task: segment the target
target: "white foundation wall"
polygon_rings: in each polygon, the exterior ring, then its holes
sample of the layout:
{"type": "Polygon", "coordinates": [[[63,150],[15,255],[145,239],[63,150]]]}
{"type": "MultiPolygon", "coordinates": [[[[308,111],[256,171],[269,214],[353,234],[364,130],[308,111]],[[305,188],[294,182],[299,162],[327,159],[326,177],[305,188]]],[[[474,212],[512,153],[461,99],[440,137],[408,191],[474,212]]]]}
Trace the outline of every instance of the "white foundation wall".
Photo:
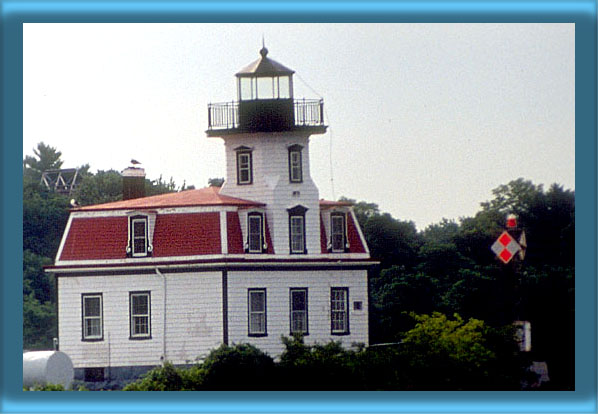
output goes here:
{"type": "Polygon", "coordinates": [[[284,349],[280,336],[290,336],[290,288],[308,288],[308,334],[304,339],[306,344],[325,344],[331,341],[340,341],[345,347],[349,347],[354,343],[362,343],[368,346],[368,313],[367,270],[316,270],[310,271],[291,270],[287,271],[228,271],[228,308],[229,344],[251,343],[274,357],[278,357],[284,349]],[[266,288],[267,337],[249,337],[248,332],[248,292],[249,288],[266,288]],[[343,287],[349,289],[349,335],[331,335],[330,298],[332,287],[343,287]],[[354,310],[353,304],[356,300],[362,302],[362,310],[354,310]]]}
{"type": "Polygon", "coordinates": [[[259,202],[266,204],[266,212],[274,249],[276,254],[289,254],[289,221],[287,209],[300,205],[308,208],[305,219],[306,235],[306,248],[308,254],[321,254],[320,240],[319,192],[310,175],[309,148],[309,137],[291,133],[271,133],[269,134],[247,134],[225,137],[226,165],[226,180],[221,190],[221,194],[259,202]],[[242,146],[252,148],[253,183],[248,185],[237,185],[237,162],[235,149],[242,146]],[[290,183],[289,178],[288,147],[297,144],[303,146],[302,155],[302,165],[303,181],[299,183],[290,183]]]}
{"type": "Polygon", "coordinates": [[[176,364],[186,364],[206,356],[210,350],[219,346],[223,339],[222,316],[222,272],[204,272],[200,273],[166,273],[166,305],[164,301],[164,281],[161,275],[155,274],[104,276],[62,276],[58,278],[59,348],[70,357],[75,368],[160,365],[164,359],[176,364]],[[130,339],[129,293],[136,291],[151,291],[151,339],[130,339]],[[103,339],[99,341],[82,341],[82,293],[102,293],[103,339]],[[166,309],[166,339],[164,335],[164,309],[166,309]]]}

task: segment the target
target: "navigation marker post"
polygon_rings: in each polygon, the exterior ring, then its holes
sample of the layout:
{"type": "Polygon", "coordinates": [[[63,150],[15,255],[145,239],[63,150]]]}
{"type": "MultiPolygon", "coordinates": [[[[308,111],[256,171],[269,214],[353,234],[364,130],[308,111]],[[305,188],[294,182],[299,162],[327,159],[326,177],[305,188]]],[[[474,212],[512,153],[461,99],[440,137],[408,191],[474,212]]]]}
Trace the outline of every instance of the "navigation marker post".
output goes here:
{"type": "Polygon", "coordinates": [[[506,264],[521,250],[521,247],[517,241],[506,231],[504,231],[495,242],[491,247],[491,249],[502,262],[506,264]]]}
{"type": "MultiPolygon", "coordinates": [[[[494,243],[492,244],[491,249],[500,260],[506,265],[517,255],[520,261],[524,259],[527,246],[525,231],[518,228],[517,217],[513,214],[508,214],[506,221],[506,228],[494,243]]],[[[505,284],[513,283],[513,309],[515,316],[516,339],[520,347],[520,352],[529,352],[531,349],[531,322],[520,319],[523,307],[524,309],[523,298],[518,294],[519,286],[516,266],[511,265],[504,268],[505,284]]]]}
{"type": "Polygon", "coordinates": [[[518,229],[517,217],[513,214],[508,214],[506,221],[506,230],[502,233],[491,247],[491,249],[495,254],[504,264],[508,264],[514,256],[518,253],[519,259],[523,260],[525,256],[525,251],[527,247],[525,232],[518,229]]]}

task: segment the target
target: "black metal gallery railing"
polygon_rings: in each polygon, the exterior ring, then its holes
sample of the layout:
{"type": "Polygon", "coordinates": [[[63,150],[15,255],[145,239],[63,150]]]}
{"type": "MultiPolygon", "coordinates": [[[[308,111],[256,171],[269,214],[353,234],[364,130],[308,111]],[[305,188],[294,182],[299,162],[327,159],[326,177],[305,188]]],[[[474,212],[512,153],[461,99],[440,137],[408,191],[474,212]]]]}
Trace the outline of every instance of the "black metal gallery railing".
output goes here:
{"type": "Polygon", "coordinates": [[[239,123],[239,119],[238,102],[227,102],[221,103],[208,104],[208,129],[234,129],[238,127],[239,123]]]}
{"type": "Polygon", "coordinates": [[[259,130],[263,127],[278,125],[277,129],[283,130],[295,127],[324,127],[323,99],[315,100],[299,99],[301,100],[259,100],[236,102],[213,103],[208,105],[208,130],[259,130]]]}

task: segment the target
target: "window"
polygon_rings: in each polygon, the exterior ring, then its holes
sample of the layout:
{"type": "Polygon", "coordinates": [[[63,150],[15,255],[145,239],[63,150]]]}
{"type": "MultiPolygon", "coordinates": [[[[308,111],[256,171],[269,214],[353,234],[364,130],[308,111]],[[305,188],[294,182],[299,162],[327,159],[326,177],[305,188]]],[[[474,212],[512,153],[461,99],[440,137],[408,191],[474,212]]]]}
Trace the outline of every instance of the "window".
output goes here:
{"type": "Polygon", "coordinates": [[[150,292],[130,292],[130,339],[142,339],[151,337],[150,322],[151,321],[150,314],[150,292]]]}
{"type": "Polygon", "coordinates": [[[339,213],[335,213],[331,215],[331,250],[334,252],[344,252],[346,247],[345,236],[345,214],[339,213]]]}
{"type": "Polygon", "coordinates": [[[83,340],[103,340],[102,301],[102,296],[101,292],[96,294],[82,294],[82,308],[83,340]]]}
{"type": "Polygon", "coordinates": [[[273,77],[257,77],[257,90],[258,94],[257,99],[272,99],[276,97],[275,94],[274,81],[277,79],[273,77]]]}
{"type": "Polygon", "coordinates": [[[291,231],[290,229],[291,239],[291,253],[304,253],[305,251],[304,247],[305,243],[304,236],[304,216],[300,216],[296,215],[290,217],[290,223],[291,231]]]}
{"type": "Polygon", "coordinates": [[[248,336],[267,336],[266,323],[267,318],[266,311],[266,289],[248,289],[248,336]]]}
{"type": "Polygon", "coordinates": [[[140,257],[148,255],[148,232],[147,225],[148,221],[146,216],[136,216],[130,218],[130,237],[131,255],[134,257],[140,257]]]}
{"type": "Polygon", "coordinates": [[[238,85],[240,100],[269,99],[288,99],[292,98],[292,78],[289,76],[283,76],[263,77],[240,77],[238,85]]]}
{"type": "Polygon", "coordinates": [[[250,213],[248,216],[248,230],[247,232],[248,236],[247,251],[250,253],[261,253],[264,251],[263,230],[263,215],[260,213],[250,213]]]}
{"type": "Polygon", "coordinates": [[[349,293],[348,288],[331,288],[331,333],[334,335],[344,335],[349,334],[348,295],[349,293]]]}
{"type": "Polygon", "coordinates": [[[237,151],[237,182],[239,185],[252,184],[252,153],[249,148],[245,147],[240,147],[237,151]]]}
{"type": "Polygon", "coordinates": [[[305,227],[305,213],[308,209],[300,205],[289,210],[289,231],[290,253],[293,254],[306,254],[305,227]]]}
{"type": "Polygon", "coordinates": [[[294,145],[289,148],[289,178],[291,183],[301,183],[302,181],[302,146],[298,145],[294,145]]]}
{"type": "Polygon", "coordinates": [[[308,301],[307,288],[290,288],[290,334],[301,333],[299,334],[308,335],[308,301]]]}

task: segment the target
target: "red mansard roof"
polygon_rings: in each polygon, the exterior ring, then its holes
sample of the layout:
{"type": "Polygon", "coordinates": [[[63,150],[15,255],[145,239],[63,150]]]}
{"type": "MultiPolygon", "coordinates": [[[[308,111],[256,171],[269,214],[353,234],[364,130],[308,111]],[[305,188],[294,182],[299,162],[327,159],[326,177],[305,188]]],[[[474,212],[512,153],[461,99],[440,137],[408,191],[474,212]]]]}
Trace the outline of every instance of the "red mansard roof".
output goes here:
{"type": "Polygon", "coordinates": [[[157,215],[156,220],[153,243],[153,256],[158,257],[221,254],[220,215],[217,211],[209,213],[181,214],[169,214],[157,215]]]}
{"type": "Polygon", "coordinates": [[[227,224],[228,246],[228,254],[244,254],[244,246],[241,228],[240,225],[239,216],[237,212],[227,212],[227,224]]]}
{"type": "MultiPolygon", "coordinates": [[[[156,216],[156,221],[153,240],[153,257],[159,257],[204,255],[221,254],[220,223],[219,212],[205,213],[166,214],[156,216]]],[[[125,215],[120,217],[103,217],[73,218],[59,261],[77,260],[91,260],[122,259],[126,258],[126,249],[128,242],[128,219],[125,215]]]]}
{"type": "Polygon", "coordinates": [[[153,196],[95,205],[86,206],[73,209],[73,211],[88,211],[109,210],[132,209],[164,208],[202,206],[230,205],[235,206],[262,206],[265,204],[247,200],[241,199],[220,194],[220,187],[208,187],[200,189],[188,190],[174,193],[170,193],[153,196]]]}
{"type": "Polygon", "coordinates": [[[352,253],[365,253],[366,251],[358,232],[357,226],[353,219],[353,215],[348,213],[347,218],[347,235],[350,246],[349,250],[351,254],[352,253]]]}
{"type": "Polygon", "coordinates": [[[327,240],[325,227],[324,222],[321,216],[320,217],[320,237],[321,253],[324,254],[328,253],[327,246],[327,240]]]}
{"type": "MultiPolygon", "coordinates": [[[[174,214],[157,214],[153,235],[153,257],[172,257],[221,254],[220,212],[194,212],[174,214]]],[[[128,217],[124,216],[73,217],[58,260],[63,261],[125,259],[128,242],[128,217]]],[[[192,190],[78,208],[72,211],[103,211],[193,206],[211,206],[226,205],[242,207],[263,206],[264,204],[222,195],[218,187],[210,187],[199,190],[192,190]]],[[[227,212],[228,254],[244,254],[244,242],[237,212],[227,212]]],[[[347,218],[347,234],[350,245],[349,253],[362,253],[366,251],[351,214],[347,218]]],[[[320,200],[320,208],[329,208],[352,205],[351,203],[320,200]]],[[[265,219],[267,254],[275,254],[267,220],[265,219]]],[[[324,223],[320,220],[321,236],[321,253],[327,253],[324,223]]]]}
{"type": "Polygon", "coordinates": [[[92,260],[115,259],[122,259],[126,258],[126,252],[128,233],[128,218],[124,216],[119,217],[77,218],[73,218],[59,260],[92,260]]]}

